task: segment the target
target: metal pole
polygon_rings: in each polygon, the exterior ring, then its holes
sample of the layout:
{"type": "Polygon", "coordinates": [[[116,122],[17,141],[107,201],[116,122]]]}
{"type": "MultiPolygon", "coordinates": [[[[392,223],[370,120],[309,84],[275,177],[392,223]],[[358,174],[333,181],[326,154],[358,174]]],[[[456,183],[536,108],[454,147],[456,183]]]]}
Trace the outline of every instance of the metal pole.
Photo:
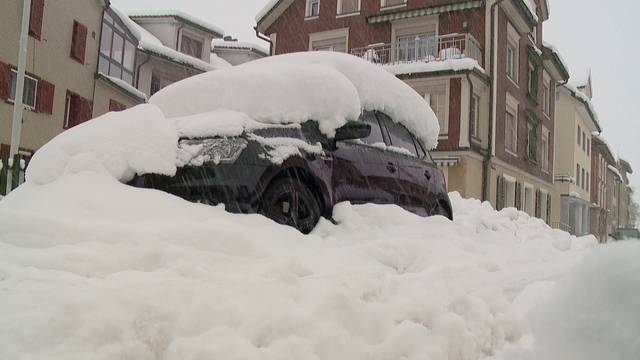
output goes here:
{"type": "MultiPolygon", "coordinates": [[[[21,138],[23,107],[23,99],[25,75],[25,71],[28,48],[28,36],[31,4],[31,0],[24,0],[21,27],[21,33],[19,43],[18,65],[16,87],[14,99],[14,106],[9,159],[13,159],[18,152],[21,138]]],[[[10,168],[7,174],[7,195],[12,189],[12,172],[10,168]]],[[[13,166],[20,166],[14,161],[13,166]]]]}

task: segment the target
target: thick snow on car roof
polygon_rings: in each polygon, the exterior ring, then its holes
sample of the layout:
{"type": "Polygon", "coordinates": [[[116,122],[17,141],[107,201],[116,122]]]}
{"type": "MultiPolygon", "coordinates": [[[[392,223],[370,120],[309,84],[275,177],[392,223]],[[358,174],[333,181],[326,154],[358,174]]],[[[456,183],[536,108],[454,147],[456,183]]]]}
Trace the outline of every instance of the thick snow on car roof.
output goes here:
{"type": "Polygon", "coordinates": [[[189,116],[224,109],[243,113],[253,120],[270,124],[303,123],[310,119],[318,121],[322,132],[332,137],[336,129],[350,120],[357,120],[362,110],[376,110],[384,112],[394,120],[406,126],[430,148],[434,148],[437,144],[439,129],[437,118],[425,100],[406,84],[378,66],[351,55],[327,52],[305,52],[264,58],[235,67],[202,74],[173,84],[151,97],[150,102],[160,108],[167,118],[189,116]]]}

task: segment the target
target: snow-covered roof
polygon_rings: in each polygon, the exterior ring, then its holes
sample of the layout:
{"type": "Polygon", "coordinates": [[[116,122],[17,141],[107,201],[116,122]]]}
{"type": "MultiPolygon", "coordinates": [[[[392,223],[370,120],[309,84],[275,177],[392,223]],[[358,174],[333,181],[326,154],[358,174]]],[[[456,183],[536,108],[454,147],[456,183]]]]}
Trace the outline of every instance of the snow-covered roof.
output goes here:
{"type": "Polygon", "coordinates": [[[132,18],[145,18],[168,17],[176,18],[184,22],[220,37],[224,36],[224,30],[203,20],[186,13],[180,10],[172,9],[157,10],[151,9],[146,10],[141,10],[128,12],[128,16],[132,18]]]}
{"type": "Polygon", "coordinates": [[[378,110],[384,112],[394,120],[405,125],[431,149],[437,145],[439,126],[436,116],[423,98],[406,84],[380,67],[352,55],[329,52],[305,52],[264,58],[237,66],[188,78],[165,88],[150,98],[150,102],[160,107],[167,117],[181,117],[223,109],[246,113],[252,120],[272,124],[299,124],[311,120],[317,121],[322,132],[329,136],[333,135],[336,129],[351,120],[357,120],[363,110],[378,110]]]}
{"type": "Polygon", "coordinates": [[[539,22],[539,19],[536,12],[536,7],[535,0],[520,0],[526,7],[529,13],[535,21],[536,23],[539,22]]]}
{"type": "Polygon", "coordinates": [[[563,85],[574,97],[583,103],[586,107],[598,131],[602,132],[602,129],[599,121],[599,117],[591,100],[588,96],[581,91],[576,87],[570,83],[563,85]]]}
{"type": "Polygon", "coordinates": [[[220,69],[227,68],[233,66],[233,65],[224,59],[220,57],[216,54],[211,52],[210,57],[210,61],[211,65],[215,67],[216,69],[220,69]]]}
{"type": "Polygon", "coordinates": [[[143,92],[137,89],[133,86],[129,84],[121,79],[105,74],[101,72],[98,72],[98,76],[118,87],[132,96],[141,100],[145,102],[148,100],[147,95],[143,92]]]}
{"type": "Polygon", "coordinates": [[[552,44],[548,42],[543,40],[542,43],[544,48],[548,50],[557,60],[557,61],[562,68],[561,71],[565,77],[569,77],[569,68],[568,64],[558,49],[552,44]]]}
{"type": "Polygon", "coordinates": [[[463,58],[461,59],[449,59],[440,61],[420,62],[411,62],[395,64],[384,65],[383,68],[390,73],[394,75],[404,75],[422,73],[444,72],[449,71],[457,72],[462,71],[476,70],[484,74],[484,70],[476,60],[469,58],[463,58]]]}
{"type": "Polygon", "coordinates": [[[201,60],[177,51],[162,44],[162,42],[145,29],[136,23],[130,18],[118,9],[112,6],[111,9],[116,14],[138,41],[138,48],[143,51],[157,55],[173,62],[189,66],[202,71],[208,71],[215,70],[215,67],[208,63],[201,60]]]}
{"type": "Polygon", "coordinates": [[[256,22],[259,22],[282,0],[269,0],[261,10],[256,14],[255,18],[256,22]]]}
{"type": "Polygon", "coordinates": [[[267,56],[269,52],[268,50],[262,47],[252,43],[247,42],[231,41],[226,40],[222,39],[214,39],[212,42],[212,50],[219,49],[236,49],[247,50],[257,52],[265,56],[267,56]]]}
{"type": "Polygon", "coordinates": [[[616,167],[612,165],[608,165],[608,169],[616,175],[619,179],[623,179],[623,178],[620,172],[616,167]]]}

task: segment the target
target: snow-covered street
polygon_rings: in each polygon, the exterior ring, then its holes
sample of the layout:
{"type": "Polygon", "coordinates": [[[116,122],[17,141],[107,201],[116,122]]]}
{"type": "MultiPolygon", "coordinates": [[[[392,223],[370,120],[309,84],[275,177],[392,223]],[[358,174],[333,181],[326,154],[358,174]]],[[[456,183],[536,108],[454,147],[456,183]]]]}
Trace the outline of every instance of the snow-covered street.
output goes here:
{"type": "Polygon", "coordinates": [[[191,203],[157,191],[130,188],[101,173],[80,172],[39,187],[28,183],[0,202],[0,359],[126,359],[480,359],[501,355],[501,349],[517,348],[517,353],[503,358],[534,356],[523,352],[536,336],[549,350],[563,344],[575,353],[583,350],[572,337],[611,337],[623,356],[638,352],[638,342],[627,335],[639,333],[633,295],[638,286],[638,263],[627,259],[640,253],[637,244],[618,245],[605,250],[596,249],[592,238],[573,238],[515,210],[494,211],[487,205],[452,194],[456,220],[417,217],[395,206],[352,206],[344,203],[335,209],[336,225],[324,220],[309,237],[257,215],[230,215],[225,210],[191,203]],[[593,257],[575,273],[574,266],[593,251],[601,255],[593,257]],[[535,309],[546,297],[550,305],[535,309]],[[612,315],[602,320],[599,311],[612,315]],[[605,328],[584,327],[595,323],[605,328]],[[526,316],[534,308],[535,318],[526,316]]]}

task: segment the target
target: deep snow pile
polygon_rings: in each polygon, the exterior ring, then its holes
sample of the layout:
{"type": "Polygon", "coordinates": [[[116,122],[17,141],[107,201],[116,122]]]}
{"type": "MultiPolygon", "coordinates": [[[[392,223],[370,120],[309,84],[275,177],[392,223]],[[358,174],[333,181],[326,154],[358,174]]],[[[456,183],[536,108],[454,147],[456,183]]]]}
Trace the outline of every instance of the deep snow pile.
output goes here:
{"type": "Polygon", "coordinates": [[[312,52],[289,54],[264,58],[237,66],[201,74],[170,85],[151,97],[150,103],[158,106],[167,118],[190,116],[223,109],[243,113],[254,120],[268,124],[302,123],[312,119],[319,122],[320,130],[329,136],[333,135],[336,129],[350,120],[357,120],[363,110],[382,110],[395,121],[402,123],[421,139],[429,149],[436,147],[439,130],[437,118],[425,100],[409,86],[378,66],[352,55],[329,52],[312,52]]]}
{"type": "Polygon", "coordinates": [[[337,206],[334,213],[338,226],[324,220],[309,237],[257,215],[230,215],[221,208],[192,204],[160,192],[126,187],[104,173],[87,171],[66,174],[45,185],[26,184],[0,202],[0,359],[100,358],[105,359],[401,359],[481,359],[526,337],[530,329],[513,302],[533,283],[553,280],[580,260],[593,243],[591,238],[578,239],[546,227],[543,223],[511,209],[496,213],[488,205],[451,195],[457,220],[453,223],[441,217],[423,219],[393,206],[337,206]]]}

